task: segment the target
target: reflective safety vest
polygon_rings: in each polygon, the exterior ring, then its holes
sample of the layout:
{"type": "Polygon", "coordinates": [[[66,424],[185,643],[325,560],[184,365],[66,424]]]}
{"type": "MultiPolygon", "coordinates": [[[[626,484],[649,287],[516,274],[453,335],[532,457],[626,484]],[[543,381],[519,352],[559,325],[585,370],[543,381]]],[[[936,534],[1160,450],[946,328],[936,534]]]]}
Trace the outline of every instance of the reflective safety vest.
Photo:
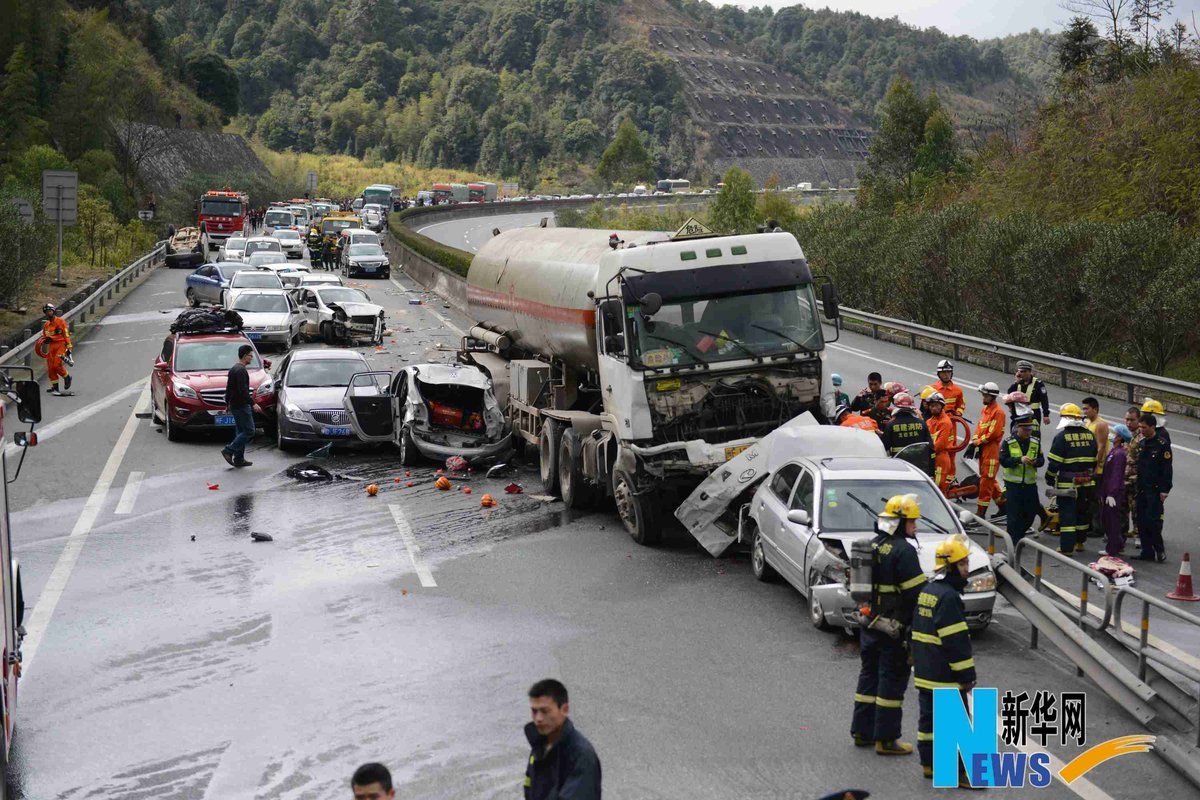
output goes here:
{"type": "MultiPolygon", "coordinates": [[[[1037,474],[1038,470],[1035,464],[1019,464],[1015,467],[1003,467],[1003,479],[1007,482],[1016,484],[1033,485],[1037,484],[1037,474]]],[[[1030,437],[1027,451],[1022,454],[1020,441],[1014,437],[1006,441],[1008,455],[1019,461],[1022,455],[1027,455],[1032,460],[1036,462],[1039,452],[1040,444],[1038,439],[1030,437]]]]}

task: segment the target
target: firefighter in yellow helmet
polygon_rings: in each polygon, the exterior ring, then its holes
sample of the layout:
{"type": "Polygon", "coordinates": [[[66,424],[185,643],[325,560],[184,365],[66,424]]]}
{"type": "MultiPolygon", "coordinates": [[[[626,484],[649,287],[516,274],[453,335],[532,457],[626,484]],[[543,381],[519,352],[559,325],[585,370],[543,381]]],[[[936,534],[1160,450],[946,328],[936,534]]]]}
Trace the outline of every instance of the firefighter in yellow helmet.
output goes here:
{"type": "Polygon", "coordinates": [[[1157,423],[1157,432],[1156,436],[1164,440],[1167,445],[1171,445],[1171,439],[1166,427],[1166,418],[1165,409],[1163,405],[1160,401],[1147,397],[1141,407],[1141,414],[1153,414],[1157,423]]]}
{"type": "Polygon", "coordinates": [[[926,580],[913,544],[921,511],[915,495],[897,495],[888,500],[875,525],[876,536],[872,544],[874,563],[870,606],[863,609],[860,631],[860,674],[856,690],[851,732],[855,746],[874,746],[876,753],[882,755],[906,755],[912,752],[912,744],[900,741],[903,698],[907,687],[909,671],[906,643],[917,596],[926,580]]]}
{"type": "MultiPolygon", "coordinates": [[[[962,596],[969,573],[969,542],[964,534],[956,533],[942,541],[935,551],[935,576],[919,593],[912,625],[912,647],[914,670],[914,683],[918,690],[919,711],[918,728],[918,751],[924,777],[933,778],[933,690],[939,688],[954,688],[966,694],[976,683],[976,674],[962,596]]],[[[960,766],[960,786],[969,787],[964,770],[960,766]]]]}
{"type": "Polygon", "coordinates": [[[1096,435],[1086,427],[1080,407],[1073,403],[1065,403],[1060,408],[1060,419],[1055,437],[1047,454],[1045,481],[1057,494],[1059,517],[1059,552],[1066,554],[1083,551],[1087,533],[1087,498],[1095,486],[1094,471],[1097,449],[1096,435]]]}

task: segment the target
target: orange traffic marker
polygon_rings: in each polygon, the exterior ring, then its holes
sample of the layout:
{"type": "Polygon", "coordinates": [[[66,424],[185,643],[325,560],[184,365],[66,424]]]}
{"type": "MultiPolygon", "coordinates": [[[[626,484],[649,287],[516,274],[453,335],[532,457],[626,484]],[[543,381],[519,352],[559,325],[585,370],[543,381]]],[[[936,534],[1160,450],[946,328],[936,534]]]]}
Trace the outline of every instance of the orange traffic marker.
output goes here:
{"type": "Polygon", "coordinates": [[[1190,553],[1185,552],[1182,559],[1177,584],[1174,590],[1167,595],[1168,599],[1187,601],[1200,601],[1200,597],[1195,594],[1193,588],[1192,571],[1190,561],[1190,553]]]}

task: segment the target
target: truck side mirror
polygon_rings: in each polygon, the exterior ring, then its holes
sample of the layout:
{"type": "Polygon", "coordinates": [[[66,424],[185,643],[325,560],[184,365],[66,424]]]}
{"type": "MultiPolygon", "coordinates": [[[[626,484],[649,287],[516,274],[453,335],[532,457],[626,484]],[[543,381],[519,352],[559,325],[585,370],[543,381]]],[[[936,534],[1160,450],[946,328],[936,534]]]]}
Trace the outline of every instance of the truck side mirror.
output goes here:
{"type": "Polygon", "coordinates": [[[824,283],[821,289],[823,308],[825,317],[831,321],[837,320],[840,315],[839,303],[835,286],[831,283],[824,283]]]}
{"type": "Polygon", "coordinates": [[[38,424],[42,419],[41,406],[41,390],[39,384],[32,380],[21,380],[14,383],[18,399],[18,417],[21,422],[38,424]]]}
{"type": "Polygon", "coordinates": [[[643,296],[639,301],[641,313],[647,317],[650,317],[657,313],[662,307],[662,297],[658,293],[650,292],[643,296]]]}

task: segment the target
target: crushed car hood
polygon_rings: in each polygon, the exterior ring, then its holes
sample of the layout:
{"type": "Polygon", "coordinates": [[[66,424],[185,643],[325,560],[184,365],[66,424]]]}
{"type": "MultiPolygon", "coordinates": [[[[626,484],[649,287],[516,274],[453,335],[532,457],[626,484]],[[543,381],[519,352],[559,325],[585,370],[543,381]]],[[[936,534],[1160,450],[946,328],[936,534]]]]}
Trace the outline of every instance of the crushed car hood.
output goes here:
{"type": "Polygon", "coordinates": [[[781,426],[712,472],[676,509],[675,516],[712,556],[720,556],[737,539],[736,515],[726,516],[731,504],[788,460],[801,456],[825,457],[830,456],[887,456],[877,434],[855,429],[820,425],[810,412],[805,412],[781,426]]]}
{"type": "Polygon", "coordinates": [[[328,304],[329,308],[334,309],[340,309],[350,316],[377,316],[383,309],[379,306],[371,303],[351,302],[334,302],[328,304]]]}

